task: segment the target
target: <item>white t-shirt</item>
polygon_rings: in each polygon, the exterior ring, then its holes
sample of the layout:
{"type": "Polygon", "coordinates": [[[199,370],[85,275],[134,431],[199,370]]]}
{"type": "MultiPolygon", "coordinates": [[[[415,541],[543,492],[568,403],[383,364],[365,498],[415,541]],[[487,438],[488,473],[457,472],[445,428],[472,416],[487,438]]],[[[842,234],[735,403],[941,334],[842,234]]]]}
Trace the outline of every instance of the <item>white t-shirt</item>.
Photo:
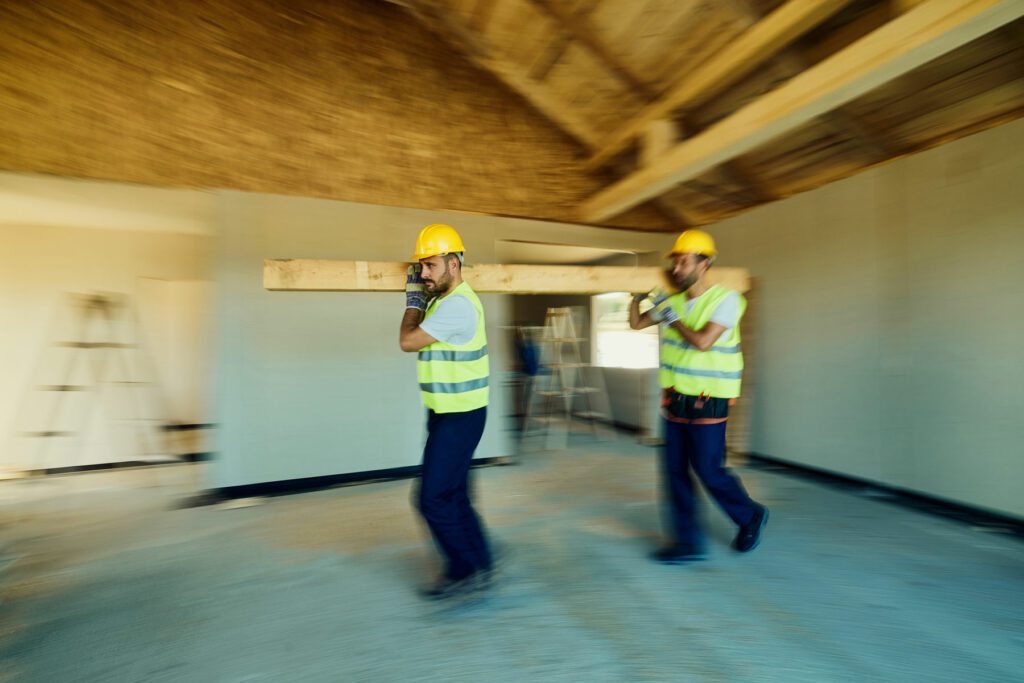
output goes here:
{"type": "MultiPolygon", "coordinates": [[[[740,302],[738,293],[732,290],[723,298],[714,311],[708,321],[719,324],[726,328],[726,331],[736,326],[739,321],[740,313],[740,302]]],[[[688,315],[701,297],[705,296],[707,292],[695,298],[686,298],[686,312],[688,315]]]]}
{"type": "Polygon", "coordinates": [[[439,301],[430,317],[425,320],[420,324],[420,328],[435,339],[456,346],[466,344],[472,340],[476,332],[478,320],[478,315],[471,301],[466,297],[459,295],[449,295],[439,301]]]}

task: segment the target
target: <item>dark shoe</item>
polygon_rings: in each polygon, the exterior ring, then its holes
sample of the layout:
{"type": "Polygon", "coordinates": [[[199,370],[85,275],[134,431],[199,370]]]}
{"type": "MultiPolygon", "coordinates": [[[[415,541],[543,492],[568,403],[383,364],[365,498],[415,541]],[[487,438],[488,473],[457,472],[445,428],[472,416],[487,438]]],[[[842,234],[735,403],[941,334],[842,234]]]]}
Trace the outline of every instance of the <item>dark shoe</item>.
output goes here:
{"type": "Polygon", "coordinates": [[[763,530],[766,525],[769,515],[767,507],[759,506],[756,510],[752,519],[747,525],[741,527],[734,542],[733,547],[740,552],[748,552],[754,549],[758,546],[763,530]]]}
{"type": "Polygon", "coordinates": [[[664,547],[651,554],[651,559],[664,564],[682,564],[704,560],[707,556],[702,550],[693,546],[676,544],[664,547]]]}
{"type": "Polygon", "coordinates": [[[445,576],[432,586],[421,589],[420,594],[425,598],[433,600],[441,600],[461,596],[469,595],[479,588],[479,572],[457,579],[445,576]]]}

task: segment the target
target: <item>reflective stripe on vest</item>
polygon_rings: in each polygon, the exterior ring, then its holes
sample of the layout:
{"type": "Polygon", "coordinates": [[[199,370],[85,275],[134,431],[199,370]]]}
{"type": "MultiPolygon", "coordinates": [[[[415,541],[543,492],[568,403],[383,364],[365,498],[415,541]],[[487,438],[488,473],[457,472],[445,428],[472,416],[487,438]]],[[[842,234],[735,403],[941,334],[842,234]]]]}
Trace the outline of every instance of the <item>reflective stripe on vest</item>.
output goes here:
{"type": "Polygon", "coordinates": [[[463,393],[483,388],[489,386],[489,378],[484,378],[454,383],[420,383],[420,390],[436,394],[440,393],[447,394],[463,393]]]}
{"type": "MultiPolygon", "coordinates": [[[[739,345],[729,346],[720,345],[717,341],[710,350],[720,353],[740,353],[741,349],[739,345]]],[[[674,339],[666,339],[664,343],[684,349],[697,349],[687,342],[674,339]]]]}
{"type": "MultiPolygon", "coordinates": [[[[459,361],[463,362],[477,360],[488,355],[487,346],[482,347],[484,348],[473,351],[429,350],[421,350],[418,354],[418,360],[425,361],[437,360],[438,361],[459,361]]],[[[427,348],[433,349],[434,344],[427,348]]]]}
{"type": "MultiPolygon", "coordinates": [[[[663,327],[661,336],[659,382],[662,387],[669,388],[686,395],[706,395],[718,398],[735,398],[740,395],[743,361],[740,340],[740,327],[738,321],[736,326],[726,331],[708,351],[701,351],[687,342],[672,327],[663,327]]],[[[715,284],[696,300],[692,309],[687,313],[685,292],[670,297],[669,303],[679,315],[681,322],[688,327],[699,331],[708,323],[712,314],[732,291],[715,284]]],[[[740,318],[746,307],[746,300],[739,294],[740,301],[740,318]]]]}
{"type": "MultiPolygon", "coordinates": [[[[465,412],[487,406],[489,396],[489,361],[483,307],[477,295],[467,283],[463,282],[444,298],[461,296],[469,300],[477,314],[477,327],[473,338],[467,344],[455,345],[439,341],[420,349],[417,360],[417,374],[423,402],[426,407],[438,413],[465,412]]],[[[429,319],[441,300],[435,299],[426,310],[424,320],[429,319]]]]}

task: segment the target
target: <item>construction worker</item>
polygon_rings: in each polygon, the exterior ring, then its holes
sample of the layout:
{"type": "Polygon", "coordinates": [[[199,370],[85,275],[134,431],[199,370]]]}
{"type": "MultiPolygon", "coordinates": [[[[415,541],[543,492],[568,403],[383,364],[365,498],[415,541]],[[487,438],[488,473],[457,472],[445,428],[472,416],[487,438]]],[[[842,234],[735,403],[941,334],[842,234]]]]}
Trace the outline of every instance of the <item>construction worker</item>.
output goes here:
{"type": "Polygon", "coordinates": [[[407,352],[418,352],[417,371],[422,400],[428,410],[427,423],[428,435],[423,455],[422,474],[416,503],[447,565],[439,582],[423,591],[427,598],[440,599],[485,588],[491,578],[492,560],[490,548],[480,521],[471,504],[467,479],[471,461],[484,429],[489,392],[489,366],[484,311],[476,293],[462,277],[464,246],[459,234],[449,225],[431,224],[421,230],[407,275],[405,312],[400,328],[400,348],[407,352]]]}
{"type": "Polygon", "coordinates": [[[658,562],[678,564],[705,559],[704,543],[696,513],[696,498],[690,470],[694,472],[714,500],[740,529],[732,546],[741,553],[755,549],[768,518],[767,508],[751,500],[738,479],[724,466],[726,425],[729,408],[739,395],[743,362],[740,346],[740,320],[747,305],[743,295],[719,285],[709,285],[704,277],[718,255],[712,236],[700,230],[688,230],[679,235],[667,257],[673,261],[669,275],[678,293],[670,295],[660,290],[634,296],[630,309],[630,326],[638,330],[659,323],[661,327],[659,380],[663,391],[662,401],[665,436],[662,474],[672,541],[651,555],[658,562]],[[655,306],[641,315],[638,305],[648,297],[655,306]]]}

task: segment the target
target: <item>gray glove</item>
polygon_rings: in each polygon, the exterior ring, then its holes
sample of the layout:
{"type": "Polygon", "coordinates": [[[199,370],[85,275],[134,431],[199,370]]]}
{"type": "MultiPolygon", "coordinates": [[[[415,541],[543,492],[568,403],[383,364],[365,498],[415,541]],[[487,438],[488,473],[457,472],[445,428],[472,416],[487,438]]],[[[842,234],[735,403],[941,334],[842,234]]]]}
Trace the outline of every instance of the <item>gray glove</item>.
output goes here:
{"type": "Polygon", "coordinates": [[[429,301],[424,282],[421,277],[421,267],[418,263],[408,266],[405,290],[406,294],[406,308],[414,308],[421,311],[425,311],[429,301]]]}
{"type": "Polygon", "coordinates": [[[659,288],[654,288],[647,296],[651,301],[654,307],[659,307],[668,300],[670,294],[659,288]]]}
{"type": "Polygon", "coordinates": [[[652,318],[657,311],[657,320],[664,325],[669,325],[680,320],[679,314],[676,311],[671,305],[666,302],[657,308],[652,310],[652,318]]]}
{"type": "Polygon", "coordinates": [[[648,313],[651,319],[664,325],[670,325],[680,319],[679,315],[671,305],[666,295],[655,308],[651,309],[648,313]]]}

